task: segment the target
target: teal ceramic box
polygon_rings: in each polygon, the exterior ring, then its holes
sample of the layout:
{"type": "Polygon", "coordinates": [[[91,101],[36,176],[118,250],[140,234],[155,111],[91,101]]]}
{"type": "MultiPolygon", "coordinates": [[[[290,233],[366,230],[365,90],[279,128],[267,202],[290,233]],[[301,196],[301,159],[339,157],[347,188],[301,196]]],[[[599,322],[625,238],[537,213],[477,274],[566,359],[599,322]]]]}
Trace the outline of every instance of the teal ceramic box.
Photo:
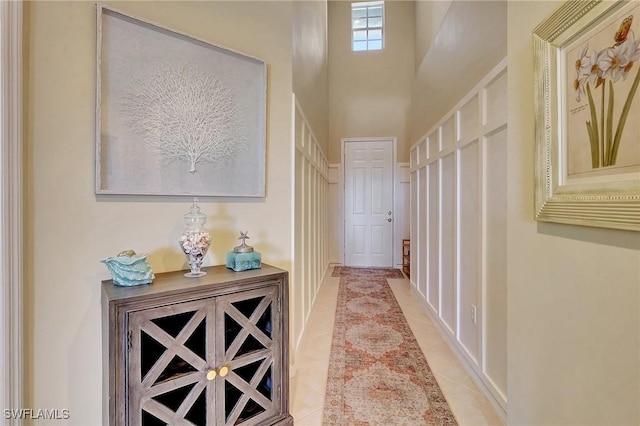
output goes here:
{"type": "Polygon", "coordinates": [[[252,252],[241,253],[233,252],[228,252],[226,258],[226,267],[238,272],[253,269],[261,269],[261,253],[254,251],[252,252]]]}

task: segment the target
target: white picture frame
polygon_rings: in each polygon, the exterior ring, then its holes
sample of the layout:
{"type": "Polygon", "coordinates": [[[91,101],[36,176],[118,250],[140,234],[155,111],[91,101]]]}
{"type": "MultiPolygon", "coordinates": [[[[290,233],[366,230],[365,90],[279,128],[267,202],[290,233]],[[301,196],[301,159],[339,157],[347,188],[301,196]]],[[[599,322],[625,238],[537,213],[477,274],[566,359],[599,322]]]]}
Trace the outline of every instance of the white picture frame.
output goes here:
{"type": "Polygon", "coordinates": [[[534,60],[536,161],[535,166],[535,220],[578,225],[640,231],[640,94],[635,95],[640,78],[640,62],[616,69],[613,62],[600,68],[589,66],[592,56],[597,59],[620,54],[621,49],[640,48],[640,4],[636,2],[567,1],[533,31],[534,60]]]}
{"type": "Polygon", "coordinates": [[[96,166],[95,193],[101,195],[167,195],[245,197],[265,197],[266,137],[267,68],[264,61],[102,5],[97,3],[96,166]]]}

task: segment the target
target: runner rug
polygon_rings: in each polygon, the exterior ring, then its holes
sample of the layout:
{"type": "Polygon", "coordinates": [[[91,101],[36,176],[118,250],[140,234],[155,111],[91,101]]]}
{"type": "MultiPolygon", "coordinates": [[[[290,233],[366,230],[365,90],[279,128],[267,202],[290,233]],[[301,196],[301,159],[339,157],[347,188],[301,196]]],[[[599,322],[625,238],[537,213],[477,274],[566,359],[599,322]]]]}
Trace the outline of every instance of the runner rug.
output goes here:
{"type": "Polygon", "coordinates": [[[386,278],[404,278],[398,269],[383,269],[335,267],[332,275],[341,277],[340,282],[323,417],[323,424],[336,426],[351,425],[363,426],[368,425],[457,425],[456,421],[416,340],[387,282],[386,278]]]}

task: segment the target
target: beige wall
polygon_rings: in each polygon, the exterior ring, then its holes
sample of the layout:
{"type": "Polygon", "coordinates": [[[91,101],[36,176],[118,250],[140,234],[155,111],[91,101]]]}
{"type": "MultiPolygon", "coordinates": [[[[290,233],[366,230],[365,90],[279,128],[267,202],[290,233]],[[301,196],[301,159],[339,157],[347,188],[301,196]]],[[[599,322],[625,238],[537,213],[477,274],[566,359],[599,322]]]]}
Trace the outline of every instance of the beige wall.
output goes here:
{"type": "Polygon", "coordinates": [[[416,73],[423,59],[435,37],[445,16],[448,9],[451,4],[452,0],[441,0],[437,1],[429,0],[415,0],[415,29],[416,33],[415,60],[416,73]]]}
{"type": "Polygon", "coordinates": [[[414,3],[409,1],[385,1],[385,47],[382,51],[360,52],[352,52],[350,28],[351,22],[350,2],[329,0],[329,163],[340,162],[341,139],[351,137],[398,137],[398,161],[408,161],[409,143],[405,133],[407,109],[409,105],[410,91],[414,73],[415,38],[414,29],[414,3]]]}
{"type": "MultiPolygon", "coordinates": [[[[182,215],[189,209],[189,199],[176,197],[94,196],[95,6],[92,2],[32,2],[27,9],[24,22],[29,27],[25,76],[27,80],[26,151],[26,305],[28,388],[27,407],[70,409],[71,419],[56,424],[97,425],[102,423],[102,353],[101,342],[100,281],[109,277],[105,266],[98,261],[129,248],[149,255],[149,261],[155,272],[186,268],[184,256],[179,250],[177,240],[183,228],[182,215]]],[[[292,193],[291,98],[292,87],[291,2],[123,2],[111,4],[125,11],[263,59],[268,63],[267,195],[266,199],[201,199],[201,206],[213,236],[213,244],[205,264],[223,264],[226,252],[237,243],[236,237],[240,230],[250,230],[252,244],[262,253],[265,262],[290,270],[292,255],[292,193]]]]}
{"type": "Polygon", "coordinates": [[[408,116],[408,136],[411,146],[432,127],[507,54],[506,25],[506,1],[460,1],[452,2],[432,43],[424,57],[415,60],[421,62],[413,84],[410,110],[408,116]]]}
{"type": "Polygon", "coordinates": [[[294,1],[292,6],[293,16],[293,90],[308,122],[321,148],[326,156],[328,149],[328,61],[327,12],[327,0],[321,1],[294,1]]]}
{"type": "Polygon", "coordinates": [[[535,222],[533,218],[534,164],[534,114],[532,32],[535,26],[553,12],[560,2],[508,2],[509,138],[507,181],[508,199],[508,424],[517,425],[640,425],[640,233],[535,222]]]}

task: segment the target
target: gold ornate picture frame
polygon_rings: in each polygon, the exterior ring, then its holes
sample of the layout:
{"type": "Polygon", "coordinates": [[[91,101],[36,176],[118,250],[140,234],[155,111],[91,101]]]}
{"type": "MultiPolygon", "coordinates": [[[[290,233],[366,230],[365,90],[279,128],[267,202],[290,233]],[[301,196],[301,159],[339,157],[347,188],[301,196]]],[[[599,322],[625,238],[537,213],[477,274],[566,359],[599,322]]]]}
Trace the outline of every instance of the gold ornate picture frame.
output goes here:
{"type": "Polygon", "coordinates": [[[625,1],[611,2],[577,0],[565,3],[533,31],[534,62],[536,163],[535,220],[570,224],[640,231],[640,97],[638,93],[640,84],[640,2],[625,1]]]}

